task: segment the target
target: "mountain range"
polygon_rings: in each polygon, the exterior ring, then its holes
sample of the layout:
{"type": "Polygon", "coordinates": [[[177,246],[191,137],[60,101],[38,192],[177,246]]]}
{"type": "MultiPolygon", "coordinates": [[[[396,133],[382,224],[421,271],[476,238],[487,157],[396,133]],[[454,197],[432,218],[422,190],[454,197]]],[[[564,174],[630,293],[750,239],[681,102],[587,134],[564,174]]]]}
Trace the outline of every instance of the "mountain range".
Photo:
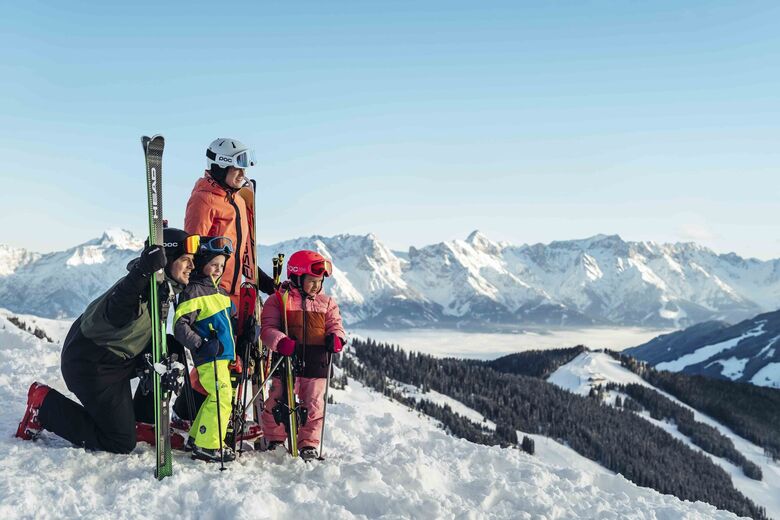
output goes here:
{"type": "MultiPolygon", "coordinates": [[[[304,237],[259,247],[261,267],[270,271],[270,258],[279,251],[288,255],[299,249],[314,249],[334,260],[334,272],[325,289],[337,298],[348,324],[369,327],[455,327],[464,329],[510,331],[530,325],[561,327],[601,325],[662,327],[682,327],[710,320],[739,321],[780,307],[780,259],[765,261],[743,258],[733,253],[719,254],[694,243],[663,244],[625,241],[616,235],[597,235],[586,239],[555,241],[548,244],[520,245],[493,241],[476,230],[464,240],[446,241],[402,252],[393,251],[372,234],[304,237]]],[[[108,230],[102,237],[63,251],[42,254],[0,245],[0,300],[9,310],[49,317],[77,317],[89,301],[124,274],[126,264],[139,253],[143,241],[124,230],[108,230]]]]}

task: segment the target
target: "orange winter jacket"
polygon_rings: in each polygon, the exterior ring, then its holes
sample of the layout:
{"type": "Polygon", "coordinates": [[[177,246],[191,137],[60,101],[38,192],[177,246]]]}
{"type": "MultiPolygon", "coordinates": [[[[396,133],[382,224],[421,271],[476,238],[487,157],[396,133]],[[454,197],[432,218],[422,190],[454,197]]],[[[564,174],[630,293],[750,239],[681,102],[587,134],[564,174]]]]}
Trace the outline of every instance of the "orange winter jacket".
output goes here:
{"type": "MultiPolygon", "coordinates": [[[[231,239],[235,248],[234,254],[227,260],[220,283],[237,306],[242,275],[241,258],[253,257],[254,253],[251,249],[246,201],[234,192],[229,192],[221,186],[207,173],[196,182],[186,207],[184,229],[187,233],[208,236],[225,236],[231,239]]],[[[251,281],[255,277],[248,265],[243,267],[243,274],[251,281]]]]}

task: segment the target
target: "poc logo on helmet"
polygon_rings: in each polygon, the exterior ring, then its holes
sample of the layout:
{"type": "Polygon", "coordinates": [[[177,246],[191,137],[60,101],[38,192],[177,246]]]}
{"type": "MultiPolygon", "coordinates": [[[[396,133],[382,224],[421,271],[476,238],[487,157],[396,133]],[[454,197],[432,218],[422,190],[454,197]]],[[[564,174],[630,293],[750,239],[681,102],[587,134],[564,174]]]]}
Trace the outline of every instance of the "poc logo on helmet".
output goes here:
{"type": "Polygon", "coordinates": [[[231,163],[233,162],[233,158],[231,157],[220,156],[219,155],[218,160],[226,162],[231,163]]]}
{"type": "Polygon", "coordinates": [[[164,243],[162,244],[164,248],[175,248],[180,246],[181,245],[177,242],[172,242],[168,243],[164,243]]]}

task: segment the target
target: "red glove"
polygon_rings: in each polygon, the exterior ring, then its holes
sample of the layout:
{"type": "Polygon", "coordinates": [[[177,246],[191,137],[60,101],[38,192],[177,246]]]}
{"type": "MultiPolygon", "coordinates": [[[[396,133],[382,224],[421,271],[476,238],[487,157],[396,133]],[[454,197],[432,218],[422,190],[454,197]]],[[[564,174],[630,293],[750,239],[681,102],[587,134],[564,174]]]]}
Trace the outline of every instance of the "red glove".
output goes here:
{"type": "Polygon", "coordinates": [[[276,352],[283,356],[290,356],[294,353],[296,346],[296,341],[288,337],[285,337],[279,341],[276,347],[276,352]]]}
{"type": "Polygon", "coordinates": [[[333,353],[337,353],[341,352],[343,348],[343,344],[341,338],[340,338],[334,334],[329,334],[326,338],[326,347],[329,352],[333,353]]]}

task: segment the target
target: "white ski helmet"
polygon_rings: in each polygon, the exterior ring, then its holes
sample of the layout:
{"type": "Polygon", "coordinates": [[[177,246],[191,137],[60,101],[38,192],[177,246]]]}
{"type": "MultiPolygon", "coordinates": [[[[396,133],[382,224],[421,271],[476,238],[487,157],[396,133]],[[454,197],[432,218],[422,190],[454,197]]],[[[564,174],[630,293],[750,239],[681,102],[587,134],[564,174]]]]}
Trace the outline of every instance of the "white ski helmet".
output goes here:
{"type": "Polygon", "coordinates": [[[211,143],[207,149],[206,153],[207,159],[207,169],[211,169],[211,166],[215,164],[222,168],[234,167],[239,168],[245,168],[256,165],[254,151],[239,141],[231,138],[218,138],[211,143]]]}

